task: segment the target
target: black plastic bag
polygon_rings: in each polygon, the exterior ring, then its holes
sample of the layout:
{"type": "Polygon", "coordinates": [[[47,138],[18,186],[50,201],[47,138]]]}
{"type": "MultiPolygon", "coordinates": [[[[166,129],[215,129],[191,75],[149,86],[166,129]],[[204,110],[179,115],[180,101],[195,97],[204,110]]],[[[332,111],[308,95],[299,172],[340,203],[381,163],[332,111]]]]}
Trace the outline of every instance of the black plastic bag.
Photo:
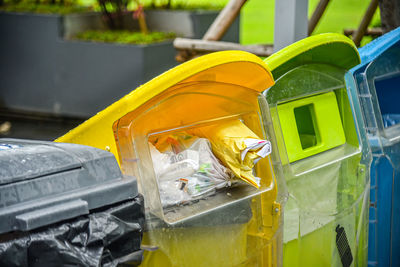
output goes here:
{"type": "Polygon", "coordinates": [[[135,198],[124,202],[93,211],[91,214],[48,226],[29,232],[16,232],[0,235],[0,266],[115,266],[119,264],[128,262],[133,265],[139,265],[142,259],[143,252],[140,248],[143,233],[144,221],[144,210],[143,197],[139,195],[135,198]]]}

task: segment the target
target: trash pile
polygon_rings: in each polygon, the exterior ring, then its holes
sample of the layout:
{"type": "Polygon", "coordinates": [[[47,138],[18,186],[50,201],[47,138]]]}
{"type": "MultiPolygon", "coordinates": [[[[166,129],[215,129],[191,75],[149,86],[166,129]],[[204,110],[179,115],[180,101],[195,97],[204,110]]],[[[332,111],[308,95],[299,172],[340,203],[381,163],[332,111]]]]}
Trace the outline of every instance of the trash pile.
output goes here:
{"type": "Polygon", "coordinates": [[[217,190],[245,182],[260,189],[260,179],[253,174],[253,167],[258,161],[271,153],[271,142],[261,139],[239,120],[234,120],[175,133],[153,136],[149,137],[149,145],[155,173],[158,181],[161,201],[163,208],[188,203],[215,194],[217,190]]]}

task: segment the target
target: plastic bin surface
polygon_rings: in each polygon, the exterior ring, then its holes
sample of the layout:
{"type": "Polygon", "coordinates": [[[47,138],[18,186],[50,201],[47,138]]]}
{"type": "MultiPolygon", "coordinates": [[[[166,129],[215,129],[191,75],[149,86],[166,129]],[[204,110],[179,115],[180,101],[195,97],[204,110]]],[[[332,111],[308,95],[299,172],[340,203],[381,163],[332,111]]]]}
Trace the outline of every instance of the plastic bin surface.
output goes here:
{"type": "Polygon", "coordinates": [[[81,145],[17,139],[0,139],[0,266],[100,266],[134,261],[136,265],[140,264],[143,252],[140,247],[143,235],[144,221],[144,212],[143,197],[138,194],[136,178],[123,176],[113,154],[96,148],[81,145]]]}
{"type": "Polygon", "coordinates": [[[284,222],[284,235],[283,266],[366,266],[367,249],[369,174],[370,155],[361,118],[354,116],[352,102],[349,101],[344,81],[345,72],[360,62],[357,50],[349,39],[339,34],[322,34],[307,38],[287,47],[268,57],[265,61],[270,68],[276,84],[264,92],[271,111],[276,137],[289,195],[289,199],[285,207],[284,222]]]}
{"type": "Polygon", "coordinates": [[[117,203],[138,196],[136,178],[123,177],[114,156],[110,153],[91,147],[73,144],[67,144],[39,141],[12,139],[0,139],[0,234],[13,231],[27,231],[89,213],[90,210],[117,203]]]}
{"type": "Polygon", "coordinates": [[[400,110],[398,102],[400,95],[400,28],[397,28],[359,49],[361,63],[346,73],[346,84],[353,99],[361,104],[361,109],[357,110],[357,115],[365,120],[369,143],[371,147],[373,158],[371,170],[370,212],[369,223],[368,266],[400,266],[400,155],[400,130],[399,126],[400,110]]]}
{"type": "Polygon", "coordinates": [[[249,53],[237,51],[225,51],[200,57],[185,63],[151,80],[62,137],[56,141],[79,143],[109,150],[115,154],[125,174],[137,175],[140,192],[145,196],[147,230],[144,237],[144,244],[155,249],[145,253],[143,266],[277,266],[281,264],[282,226],[281,212],[285,197],[285,186],[268,108],[266,101],[261,92],[274,83],[269,69],[261,59],[249,53]],[[247,184],[240,183],[236,186],[227,188],[185,205],[165,206],[161,198],[162,189],[155,172],[159,165],[154,161],[153,148],[148,144],[156,140],[167,140],[172,136],[184,136],[188,133],[196,133],[230,124],[247,128],[260,138],[270,140],[272,144],[272,154],[261,160],[255,165],[255,174],[261,178],[259,189],[247,184]]]}

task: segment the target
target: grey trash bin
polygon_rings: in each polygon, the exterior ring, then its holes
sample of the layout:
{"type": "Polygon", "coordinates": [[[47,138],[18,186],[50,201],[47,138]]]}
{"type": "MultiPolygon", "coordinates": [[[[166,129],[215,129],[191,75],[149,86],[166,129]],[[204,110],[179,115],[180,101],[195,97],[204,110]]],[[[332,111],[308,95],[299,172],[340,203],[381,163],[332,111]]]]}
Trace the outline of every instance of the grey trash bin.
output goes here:
{"type": "Polygon", "coordinates": [[[137,190],[137,183],[135,177],[123,177],[113,154],[99,149],[80,145],[37,141],[10,139],[0,139],[0,266],[58,266],[63,265],[86,266],[113,266],[130,260],[139,265],[142,255],[140,247],[144,223],[144,212],[143,199],[137,190]]]}

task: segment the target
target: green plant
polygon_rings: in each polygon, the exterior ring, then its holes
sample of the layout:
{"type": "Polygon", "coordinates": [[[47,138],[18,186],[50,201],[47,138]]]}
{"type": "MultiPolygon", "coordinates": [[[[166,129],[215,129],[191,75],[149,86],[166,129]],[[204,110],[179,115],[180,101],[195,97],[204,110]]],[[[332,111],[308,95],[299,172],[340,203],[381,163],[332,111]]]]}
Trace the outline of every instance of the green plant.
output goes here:
{"type": "Polygon", "coordinates": [[[147,24],[145,19],[144,8],[143,4],[140,3],[139,0],[134,0],[137,6],[137,8],[133,15],[134,18],[138,20],[141,33],[143,34],[147,34],[148,33],[147,24]]]}
{"type": "Polygon", "coordinates": [[[78,0],[2,0],[3,4],[6,5],[14,5],[18,4],[23,5],[23,4],[28,5],[34,4],[41,5],[58,5],[73,6],[77,6],[78,4],[78,0]]]}
{"type": "Polygon", "coordinates": [[[229,0],[216,0],[212,1],[208,0],[142,0],[143,4],[147,7],[155,9],[222,9],[224,6],[228,1],[229,0]]]}
{"type": "Polygon", "coordinates": [[[144,7],[143,3],[139,0],[97,0],[106,21],[110,30],[120,30],[124,29],[124,19],[129,17],[127,15],[131,13],[128,10],[128,5],[133,5],[135,10],[131,17],[138,20],[141,32],[146,35],[148,31],[147,29],[147,25],[145,20],[144,7]]]}
{"type": "Polygon", "coordinates": [[[109,28],[112,29],[122,29],[123,27],[123,17],[127,10],[128,2],[130,0],[98,0],[98,2],[101,8],[101,10],[107,23],[109,28]]]}
{"type": "Polygon", "coordinates": [[[75,38],[76,39],[87,41],[93,41],[110,43],[133,44],[147,44],[157,42],[161,42],[175,37],[175,33],[156,32],[152,32],[145,34],[139,32],[123,31],[117,31],[88,31],[77,34],[75,38]]]}
{"type": "Polygon", "coordinates": [[[80,12],[84,12],[92,9],[91,8],[79,5],[78,4],[77,0],[59,0],[58,2],[55,0],[5,0],[1,6],[0,4],[0,10],[11,12],[23,12],[38,13],[51,14],[55,13],[60,14],[66,14],[80,12]]]}

